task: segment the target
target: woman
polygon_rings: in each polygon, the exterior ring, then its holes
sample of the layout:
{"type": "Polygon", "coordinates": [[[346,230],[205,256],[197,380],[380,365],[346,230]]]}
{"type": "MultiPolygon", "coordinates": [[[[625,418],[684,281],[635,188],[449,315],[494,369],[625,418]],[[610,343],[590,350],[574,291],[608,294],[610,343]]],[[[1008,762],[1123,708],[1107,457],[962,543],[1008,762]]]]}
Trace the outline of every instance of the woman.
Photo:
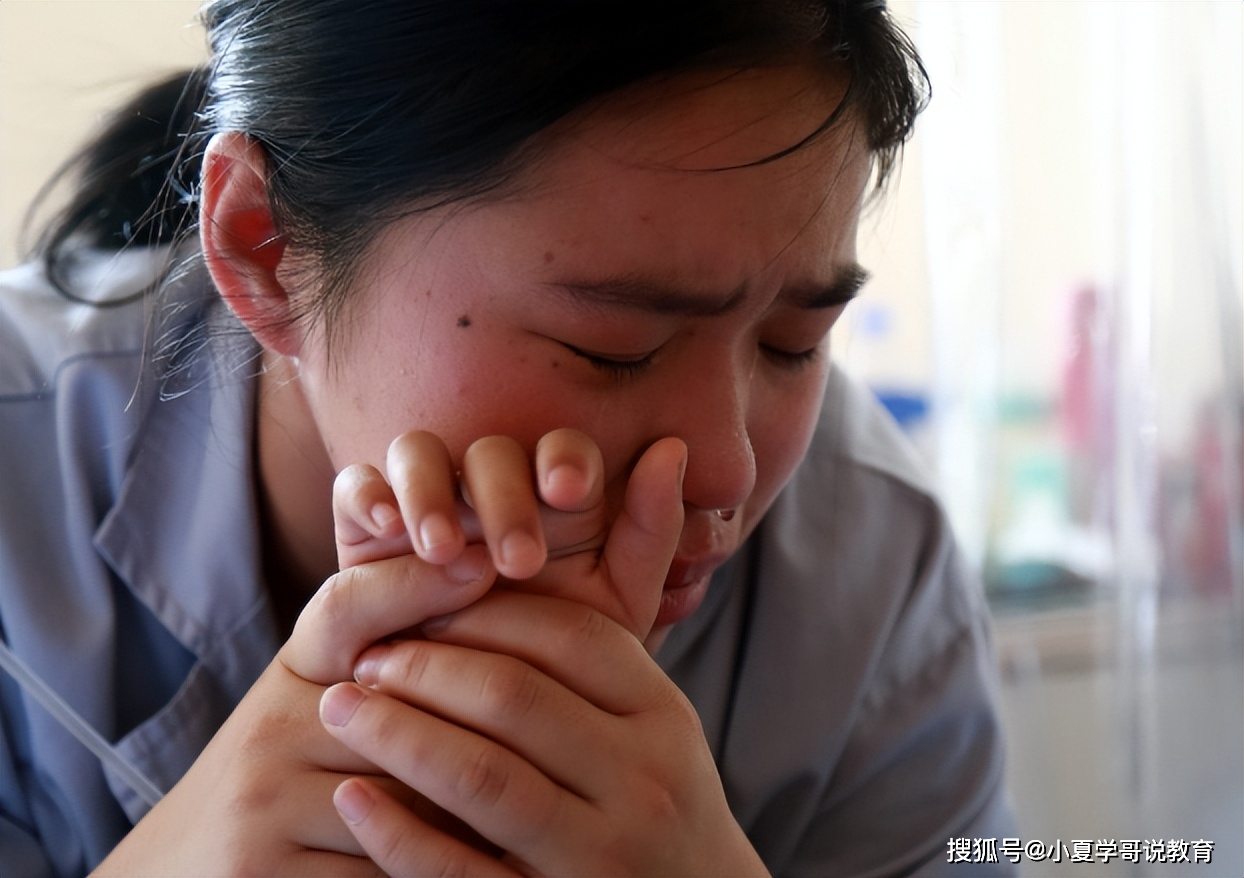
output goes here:
{"type": "MultiPolygon", "coordinates": [[[[948,840],[1009,833],[984,608],[962,572],[943,518],[883,418],[829,363],[827,333],[866,277],[855,256],[856,225],[870,185],[883,186],[922,101],[920,65],[879,2],[507,3],[214,0],[203,9],[215,56],[206,84],[201,174],[190,142],[169,177],[199,208],[197,241],[166,205],[125,226],[115,185],[89,185],[45,242],[45,263],[10,273],[2,310],[4,460],[22,462],[4,488],[2,623],[11,649],[165,795],[152,809],[116,765],[103,766],[6,678],[0,851],[28,872],[123,874],[900,874],[949,870],[948,840]],[[126,264],[152,265],[169,246],[186,262],[146,298],[115,276],[126,264]],[[100,260],[106,229],[122,229],[123,254],[100,260]]],[[[87,161],[105,169],[118,153],[116,140],[87,161]]]]}

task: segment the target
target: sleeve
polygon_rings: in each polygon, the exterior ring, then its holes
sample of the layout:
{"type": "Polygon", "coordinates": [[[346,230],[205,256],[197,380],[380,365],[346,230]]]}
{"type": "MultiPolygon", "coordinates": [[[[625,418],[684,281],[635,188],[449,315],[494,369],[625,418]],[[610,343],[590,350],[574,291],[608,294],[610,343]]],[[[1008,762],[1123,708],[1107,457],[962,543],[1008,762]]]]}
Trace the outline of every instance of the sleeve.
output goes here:
{"type": "Polygon", "coordinates": [[[14,754],[15,712],[18,701],[10,697],[15,686],[0,669],[0,752],[0,876],[28,876],[32,878],[49,878],[56,874],[33,827],[30,811],[30,804],[23,788],[23,773],[14,754]]]}
{"type": "Polygon", "coordinates": [[[1018,835],[1004,787],[1004,737],[995,705],[996,675],[990,640],[989,617],[979,588],[965,570],[946,523],[939,517],[912,584],[889,632],[880,661],[862,695],[828,788],[783,874],[790,876],[852,875],[989,876],[1017,874],[1017,868],[1002,853],[1002,839],[1018,835]]]}
{"type": "Polygon", "coordinates": [[[17,825],[7,816],[0,814],[0,860],[4,865],[6,875],[21,876],[28,878],[50,878],[53,874],[40,845],[30,834],[17,825]]]}

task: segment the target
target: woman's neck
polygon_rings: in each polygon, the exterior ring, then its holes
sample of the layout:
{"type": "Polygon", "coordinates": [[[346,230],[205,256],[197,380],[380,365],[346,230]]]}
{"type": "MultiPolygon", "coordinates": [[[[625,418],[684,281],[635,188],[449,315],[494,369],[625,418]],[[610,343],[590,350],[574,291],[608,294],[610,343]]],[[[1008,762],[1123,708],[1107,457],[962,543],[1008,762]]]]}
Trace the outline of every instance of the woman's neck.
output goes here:
{"type": "Polygon", "coordinates": [[[337,568],[331,501],[334,472],[305,399],[294,366],[285,358],[265,351],[257,398],[255,445],[255,474],[262,529],[263,572],[282,630],[287,635],[306,601],[337,568]]]}

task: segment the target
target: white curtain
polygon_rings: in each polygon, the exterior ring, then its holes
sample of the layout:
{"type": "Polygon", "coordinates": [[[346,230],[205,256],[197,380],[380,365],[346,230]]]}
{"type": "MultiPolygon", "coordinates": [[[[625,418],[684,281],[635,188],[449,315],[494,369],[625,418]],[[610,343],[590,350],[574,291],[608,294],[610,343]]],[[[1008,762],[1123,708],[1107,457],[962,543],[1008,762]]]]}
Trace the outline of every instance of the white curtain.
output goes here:
{"type": "MultiPolygon", "coordinates": [[[[1243,5],[1233,2],[1081,2],[916,0],[891,6],[908,25],[928,67],[935,94],[910,151],[897,210],[918,211],[923,235],[904,252],[889,245],[883,258],[921,260],[924,269],[896,281],[879,271],[878,299],[863,309],[884,307],[889,318],[862,324],[888,327],[905,313],[927,313],[927,341],[914,368],[867,361],[868,332],[856,332],[840,354],[870,381],[887,368],[930,404],[917,437],[930,461],[961,539],[985,578],[996,614],[1017,807],[1030,839],[1187,837],[1215,841],[1213,866],[1170,863],[1024,864],[1027,874],[1244,874],[1244,651],[1244,402],[1242,252],[1243,5]]],[[[881,225],[901,228],[891,212],[881,225]]]]}

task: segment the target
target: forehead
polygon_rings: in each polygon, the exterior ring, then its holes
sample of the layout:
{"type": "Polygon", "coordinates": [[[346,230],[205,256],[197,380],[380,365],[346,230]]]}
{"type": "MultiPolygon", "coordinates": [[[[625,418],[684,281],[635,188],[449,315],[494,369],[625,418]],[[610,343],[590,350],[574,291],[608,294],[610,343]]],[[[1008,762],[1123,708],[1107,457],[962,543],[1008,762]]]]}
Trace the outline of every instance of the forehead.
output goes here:
{"type": "Polygon", "coordinates": [[[819,130],[841,101],[842,83],[811,65],[688,74],[635,88],[558,123],[532,144],[531,159],[505,192],[472,205],[438,209],[399,221],[382,236],[378,256],[390,268],[434,265],[492,280],[503,271],[516,287],[525,272],[533,278],[591,280],[596,276],[658,278],[692,289],[720,292],[776,282],[821,286],[853,260],[856,224],[869,169],[869,154],[849,115],[799,149],[769,161],[819,130]]]}
{"type": "Polygon", "coordinates": [[[553,138],[565,138],[599,154],[635,166],[695,172],[738,168],[764,162],[810,138],[835,111],[847,90],[844,76],[822,65],[806,64],[697,71],[638,85],[575,114],[549,130],[553,138]]]}
{"type": "Polygon", "coordinates": [[[782,155],[817,132],[840,103],[844,85],[823,70],[803,65],[686,75],[630,91],[557,126],[525,178],[522,195],[509,204],[496,205],[492,228],[535,243],[535,233],[562,246],[556,253],[602,260],[613,255],[709,285],[742,284],[782,255],[801,250],[809,257],[839,258],[845,241],[852,243],[870,165],[869,154],[850,116],[797,149],[782,155]]]}

